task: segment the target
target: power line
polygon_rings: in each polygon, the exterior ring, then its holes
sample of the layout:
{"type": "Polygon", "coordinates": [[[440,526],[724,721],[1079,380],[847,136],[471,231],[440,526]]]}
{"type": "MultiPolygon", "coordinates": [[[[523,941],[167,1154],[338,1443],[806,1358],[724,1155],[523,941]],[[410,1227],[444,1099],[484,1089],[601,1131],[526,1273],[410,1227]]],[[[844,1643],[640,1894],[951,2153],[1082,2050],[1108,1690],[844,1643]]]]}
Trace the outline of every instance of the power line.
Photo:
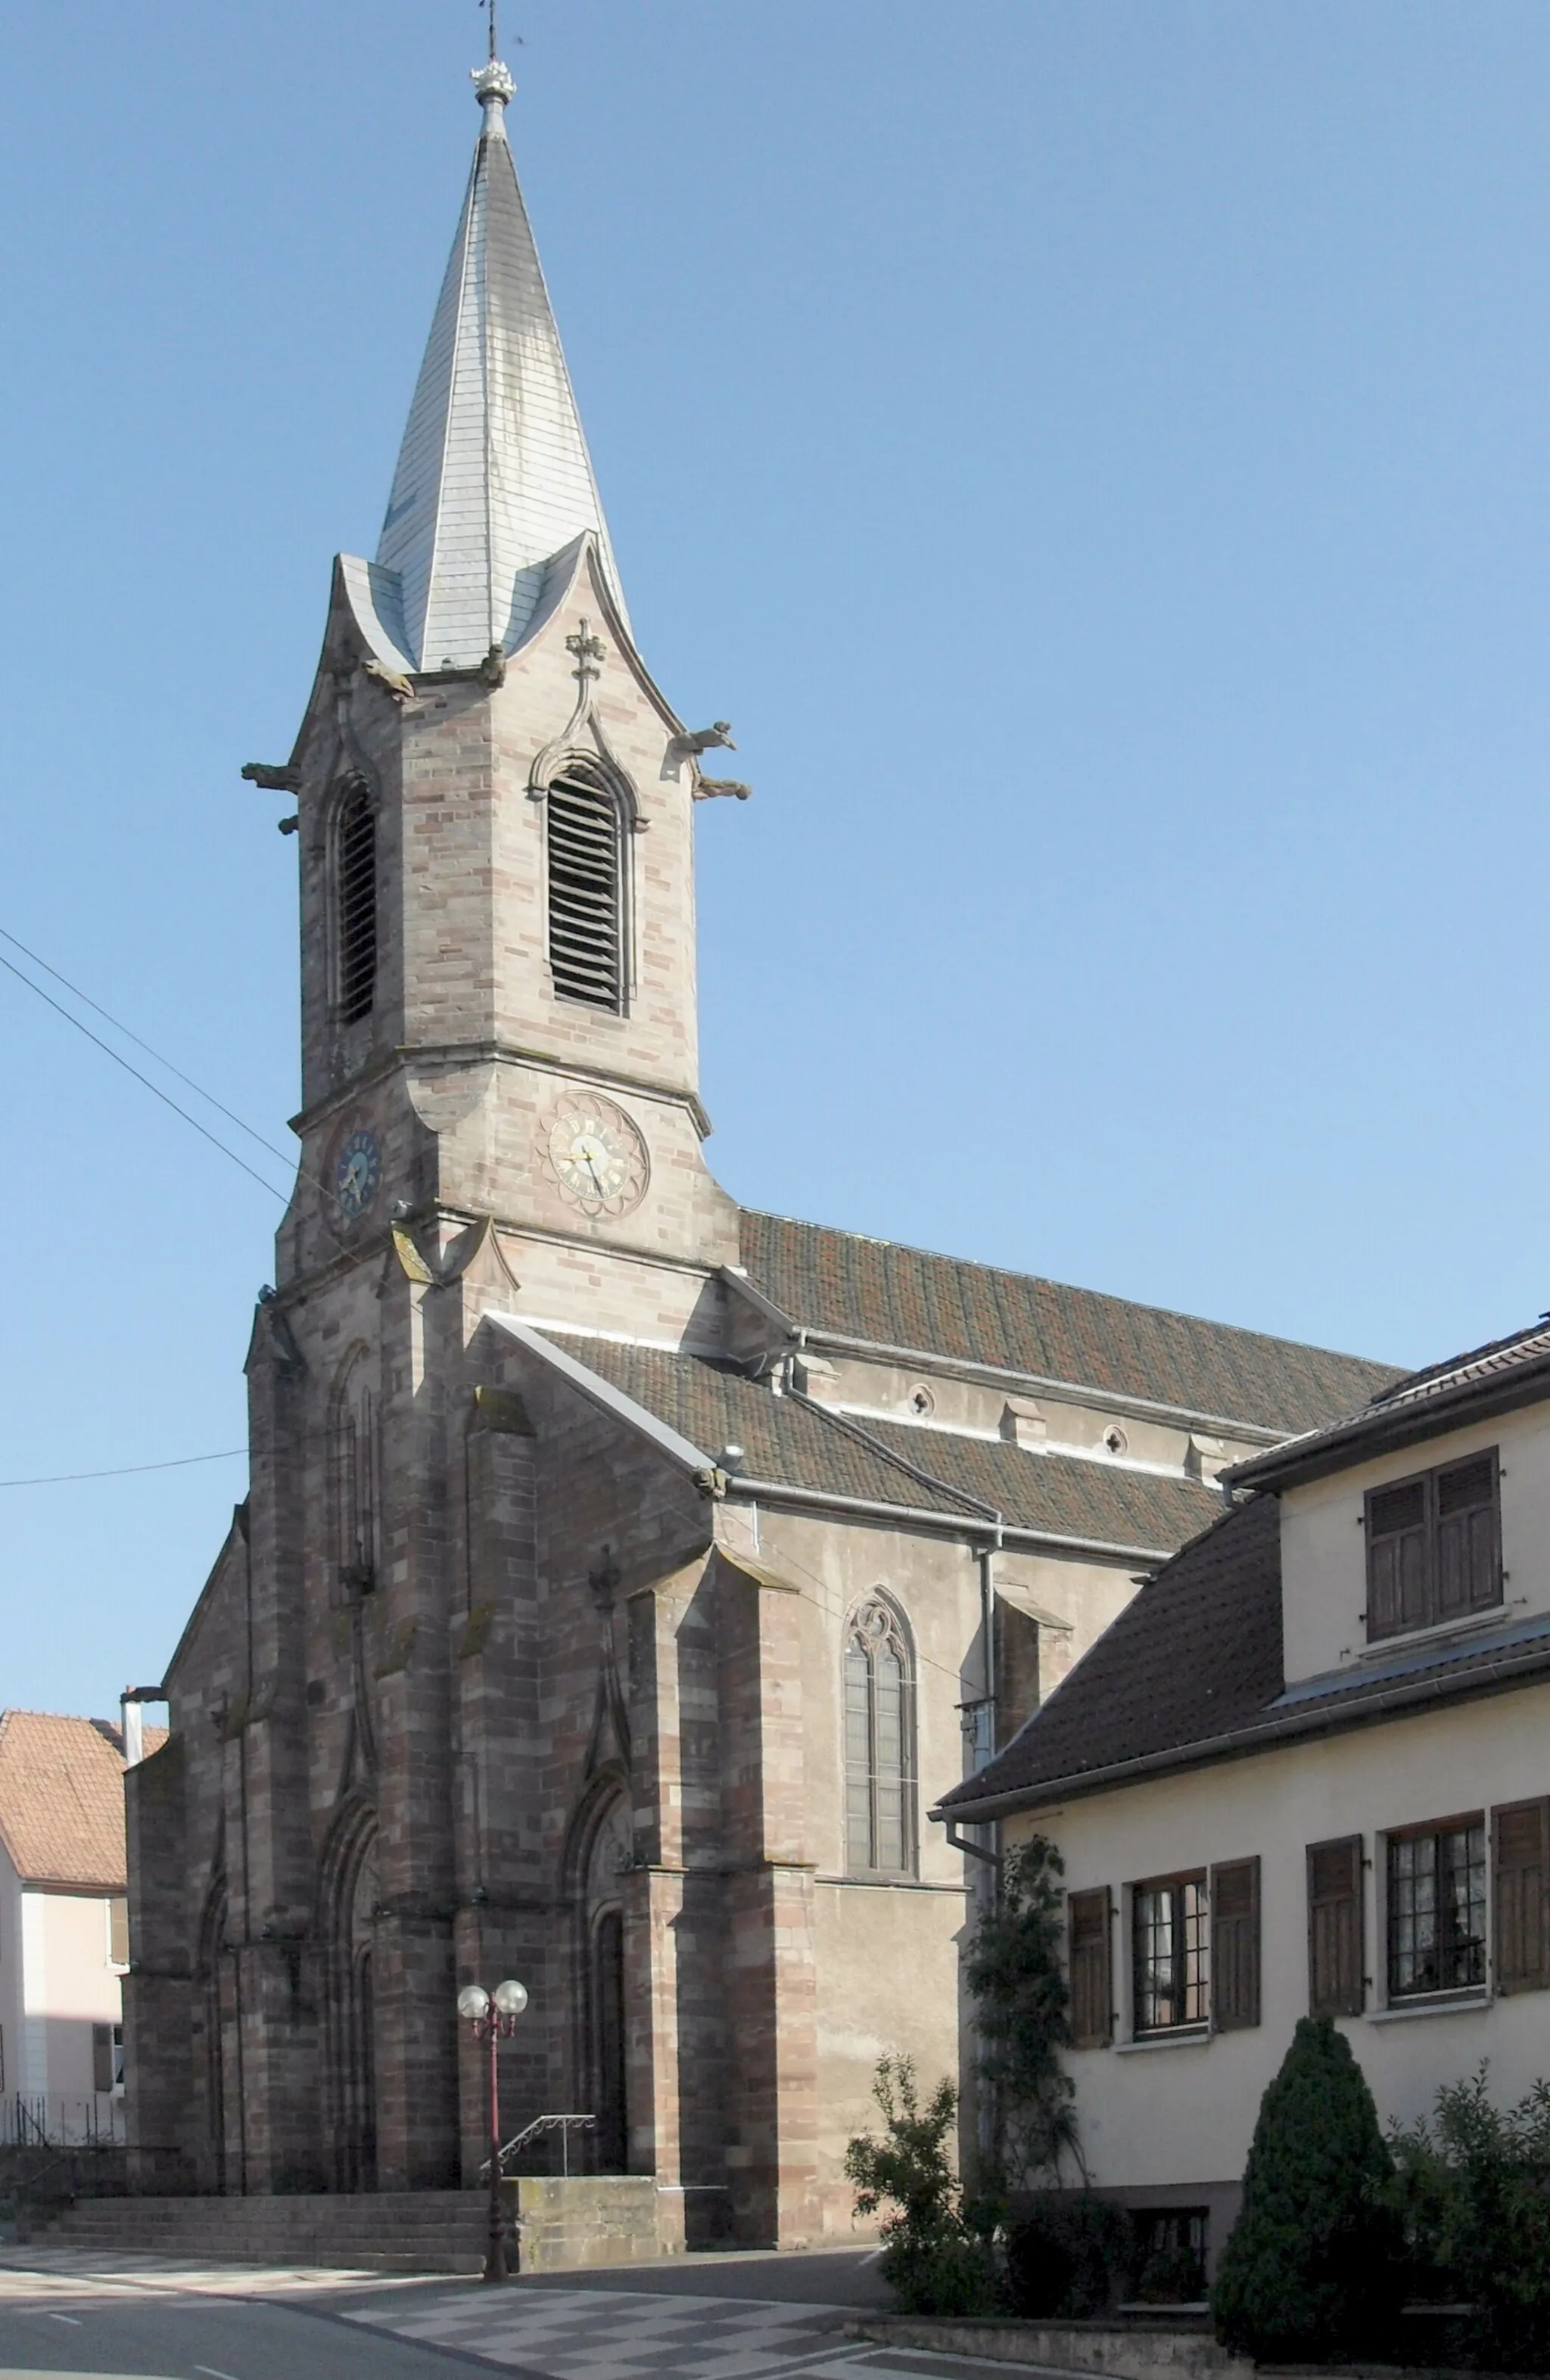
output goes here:
{"type": "Polygon", "coordinates": [[[1,953],[0,965],[155,1096],[217,1149],[274,1196],[285,1200],[287,1194],[277,1189],[141,1072],[81,1022],[1,953]]]}
{"type": "Polygon", "coordinates": [[[244,1448],[159,1462],[66,1475],[54,1475],[0,1480],[0,1490],[116,1477],[204,1463],[248,1454],[249,1449],[244,1448]]]}
{"type": "Polygon", "coordinates": [[[233,1123],[266,1151],[276,1156],[287,1167],[294,1163],[294,1154],[277,1148],[142,1038],[9,931],[0,926],[0,937],[87,1006],[233,1123]]]}

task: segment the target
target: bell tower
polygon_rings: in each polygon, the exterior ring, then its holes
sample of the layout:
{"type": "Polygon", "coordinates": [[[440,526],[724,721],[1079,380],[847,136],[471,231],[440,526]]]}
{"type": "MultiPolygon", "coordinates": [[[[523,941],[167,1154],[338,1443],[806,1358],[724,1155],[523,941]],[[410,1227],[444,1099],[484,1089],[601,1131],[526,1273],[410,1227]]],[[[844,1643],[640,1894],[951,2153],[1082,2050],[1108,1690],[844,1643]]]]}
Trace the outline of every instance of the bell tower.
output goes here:
{"type": "Polygon", "coordinates": [[[414,1235],[434,1269],[441,1248],[481,1222],[496,1232],[504,1262],[530,1286],[525,1310],[560,1320],[640,1312],[641,1265],[699,1275],[736,1257],[736,1210],[705,1170],[697,1073],[692,813],[710,786],[699,757],[726,729],[688,734],[641,660],[505,127],[511,75],[494,58],[473,77],[483,126],[419,377],[374,561],[338,557],[317,681],[289,763],[248,773],[296,795],[301,882],[303,1081],[301,1177],[280,1238],[281,1289],[395,1230],[414,1235]]]}

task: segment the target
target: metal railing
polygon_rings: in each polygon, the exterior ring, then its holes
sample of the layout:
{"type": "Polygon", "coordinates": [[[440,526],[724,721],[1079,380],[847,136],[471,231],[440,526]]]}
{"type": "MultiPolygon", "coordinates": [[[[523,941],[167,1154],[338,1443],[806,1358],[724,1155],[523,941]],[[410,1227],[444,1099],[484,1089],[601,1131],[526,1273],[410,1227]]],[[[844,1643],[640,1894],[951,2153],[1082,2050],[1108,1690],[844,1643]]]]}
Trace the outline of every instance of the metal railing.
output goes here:
{"type": "Polygon", "coordinates": [[[104,2093],[87,2095],[14,2094],[0,2099],[0,2146],[98,2147],[123,2146],[128,2137],[124,2097],[104,2093]]]}
{"type": "MultiPolygon", "coordinates": [[[[509,2159],[534,2140],[558,2131],[561,2144],[562,2174],[568,2179],[568,2142],[571,2130],[585,2131],[595,2128],[595,2116],[592,2114],[553,2113],[536,2118],[500,2149],[499,2161],[502,2173],[506,2173],[509,2159]]],[[[488,2180],[491,2160],[486,2159],[479,2169],[479,2179],[488,2180]]]]}

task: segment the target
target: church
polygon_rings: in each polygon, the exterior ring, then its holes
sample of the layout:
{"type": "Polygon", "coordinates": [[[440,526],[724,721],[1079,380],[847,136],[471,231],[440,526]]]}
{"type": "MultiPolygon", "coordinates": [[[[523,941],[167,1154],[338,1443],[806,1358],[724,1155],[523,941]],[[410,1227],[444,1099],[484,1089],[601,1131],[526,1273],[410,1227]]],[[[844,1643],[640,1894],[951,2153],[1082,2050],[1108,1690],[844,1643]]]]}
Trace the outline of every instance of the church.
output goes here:
{"type": "Polygon", "coordinates": [[[930,1825],[925,1812],[1006,1745],[1152,1572],[1220,1513],[1219,1473],[1361,1406],[1394,1374],[1359,1360],[738,1207],[709,1172],[696,1060],[695,806],[748,790],[707,772],[729,731],[685,724],[641,657],[507,139],[508,71],[494,59],[473,78],[482,126],[373,561],[336,560],[321,662],[290,759],[245,771],[285,802],[299,860],[303,1067],[297,1181],[250,1343],[250,1485],[165,1675],[171,1734],[128,1779],[132,1968],[124,1988],[135,2186],[164,2192],[406,2192],[472,2185],[487,2151],[482,2055],[455,2014],[461,1985],[519,1977],[531,2003],[501,2060],[506,2135],[547,2113],[589,2113],[588,2169],[654,2176],[662,2244],[791,2245],[850,2232],[843,2155],[885,2051],[909,2053],[926,2082],[969,2070],[958,1969],[995,1830],[930,1825]]]}

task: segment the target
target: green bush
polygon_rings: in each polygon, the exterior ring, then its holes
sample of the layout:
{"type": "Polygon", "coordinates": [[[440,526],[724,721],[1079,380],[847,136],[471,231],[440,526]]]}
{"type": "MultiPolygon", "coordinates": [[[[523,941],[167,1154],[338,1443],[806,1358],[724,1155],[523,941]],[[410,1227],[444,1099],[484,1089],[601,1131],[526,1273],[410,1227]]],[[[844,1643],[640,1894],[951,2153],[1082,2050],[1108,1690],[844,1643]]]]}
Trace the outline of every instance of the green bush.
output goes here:
{"type": "Polygon", "coordinates": [[[1265,2362],[1325,2361],[1390,2345],[1403,2291],[1402,2243],[1392,2198],[1393,2166],[1365,2080],[1347,2041],[1327,2017],[1300,2019],[1283,2064],[1263,2095],[1245,2172],[1242,2211],[1224,2250],[1211,2298],[1217,2333],[1224,2344],[1265,2362]]]}
{"type": "Polygon", "coordinates": [[[878,2267],[900,2312],[962,2316],[994,2311],[997,2301],[991,2240],[976,2225],[954,2173],[947,2144],[956,2124],[958,2096],[946,2078],[922,2107],[910,2058],[885,2058],[879,2064],[873,2092],[884,2118],[884,2138],[860,2135],[849,2141],[845,2158],[846,2176],[857,2186],[856,2212],[870,2216],[885,2204],[894,2209],[880,2226],[884,2246],[878,2267]]]}
{"type": "Polygon", "coordinates": [[[1550,2085],[1542,2079],[1518,2105],[1499,2112],[1487,2098],[1487,2067],[1483,2062],[1473,2077],[1439,2090],[1433,2118],[1390,2135],[1396,2168],[1395,2190],[1420,2292],[1469,2303],[1466,2345],[1474,2361],[1497,2370],[1550,2370],[1550,2085]]]}
{"type": "Polygon", "coordinates": [[[1136,2241],[1131,2219],[1125,2210],[1083,2192],[1040,2193],[1021,2209],[1007,2232],[1007,2295],[1012,2313],[1031,2320],[1085,2318],[1100,2313],[1116,2300],[1129,2296],[1136,2263],[1136,2241]]]}

